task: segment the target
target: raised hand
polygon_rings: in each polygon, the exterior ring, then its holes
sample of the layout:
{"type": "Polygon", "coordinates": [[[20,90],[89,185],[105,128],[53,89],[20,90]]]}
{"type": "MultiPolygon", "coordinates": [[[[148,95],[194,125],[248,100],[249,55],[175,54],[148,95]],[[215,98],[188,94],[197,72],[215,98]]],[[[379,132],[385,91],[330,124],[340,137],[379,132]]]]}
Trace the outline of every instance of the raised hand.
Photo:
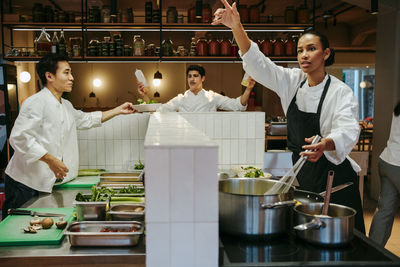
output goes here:
{"type": "Polygon", "coordinates": [[[214,19],[212,23],[212,25],[217,25],[222,24],[232,29],[241,25],[240,20],[240,16],[236,6],[236,2],[235,2],[231,5],[226,1],[228,0],[221,0],[226,9],[218,8],[214,14],[214,19]]]}

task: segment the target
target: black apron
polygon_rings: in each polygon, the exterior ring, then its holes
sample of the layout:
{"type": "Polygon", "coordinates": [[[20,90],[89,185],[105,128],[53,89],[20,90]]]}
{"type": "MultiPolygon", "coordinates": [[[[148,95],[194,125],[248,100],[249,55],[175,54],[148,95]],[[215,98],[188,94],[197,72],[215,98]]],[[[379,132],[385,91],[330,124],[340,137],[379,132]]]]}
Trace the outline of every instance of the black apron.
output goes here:
{"type": "MultiPolygon", "coordinates": [[[[333,186],[339,185],[351,181],[353,185],[332,194],[330,202],[351,207],[357,211],[355,218],[355,228],[365,234],[363,214],[360,195],[358,188],[358,177],[356,173],[353,169],[349,160],[347,159],[337,166],[326,159],[324,153],[319,160],[314,163],[307,161],[298,174],[297,177],[301,189],[319,193],[325,190],[329,170],[335,171],[333,186]]],[[[296,101],[297,91],[287,110],[288,144],[288,148],[293,152],[292,157],[293,164],[300,158],[299,154],[302,150],[302,146],[307,144],[304,139],[318,134],[322,137],[320,129],[320,118],[322,106],[328,90],[331,80],[329,75],[319,102],[317,113],[308,113],[299,110],[296,101]]],[[[301,83],[300,88],[305,84],[306,80],[301,83]]]]}

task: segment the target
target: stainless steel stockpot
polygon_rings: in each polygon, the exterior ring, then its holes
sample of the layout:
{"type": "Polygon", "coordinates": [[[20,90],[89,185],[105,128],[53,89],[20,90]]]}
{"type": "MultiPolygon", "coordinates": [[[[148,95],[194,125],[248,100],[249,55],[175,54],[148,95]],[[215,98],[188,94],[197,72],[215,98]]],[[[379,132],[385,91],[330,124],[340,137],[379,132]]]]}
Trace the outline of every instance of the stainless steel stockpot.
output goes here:
{"type": "Polygon", "coordinates": [[[318,203],[312,203],[297,205],[294,209],[294,221],[296,233],[301,239],[318,245],[329,246],[340,246],[350,242],[353,238],[354,223],[356,211],[350,207],[329,203],[328,216],[320,215],[323,207],[324,203],[320,202],[318,203]]]}
{"type": "Polygon", "coordinates": [[[290,229],[290,225],[292,217],[292,206],[294,205],[293,192],[293,188],[290,188],[289,192],[270,195],[264,195],[265,192],[275,184],[281,182],[272,180],[256,178],[227,178],[219,181],[219,224],[221,232],[237,235],[243,235],[256,237],[272,237],[280,234],[287,233],[290,229]]]}

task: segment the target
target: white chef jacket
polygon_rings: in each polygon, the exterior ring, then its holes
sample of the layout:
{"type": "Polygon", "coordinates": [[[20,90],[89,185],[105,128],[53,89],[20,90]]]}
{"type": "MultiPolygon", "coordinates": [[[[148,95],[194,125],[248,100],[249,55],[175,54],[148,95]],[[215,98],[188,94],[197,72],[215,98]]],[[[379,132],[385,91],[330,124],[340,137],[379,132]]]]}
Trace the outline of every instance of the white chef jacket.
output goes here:
{"type": "MultiPolygon", "coordinates": [[[[280,98],[284,112],[286,113],[293,98],[296,94],[296,103],[300,111],[315,113],[317,112],[318,106],[328,75],[326,75],[323,82],[315,86],[310,87],[307,81],[300,89],[301,82],[307,79],[307,74],[300,69],[296,68],[285,68],[275,64],[259,50],[258,45],[252,42],[250,48],[244,55],[239,51],[243,61],[243,67],[246,72],[258,82],[277,93],[280,98]]],[[[349,159],[353,168],[357,173],[362,169],[348,155],[358,141],[360,129],[358,119],[358,103],[350,87],[335,77],[331,76],[331,80],[329,88],[322,107],[320,121],[320,128],[322,136],[326,138],[332,138],[335,144],[335,151],[323,151],[329,161],[336,165],[340,164],[347,158],[349,159]]]]}
{"type": "Polygon", "coordinates": [[[6,174],[16,181],[26,185],[38,191],[50,193],[57,178],[45,162],[39,161],[47,152],[65,163],[69,171],[63,180],[67,181],[77,176],[79,165],[79,157],[77,135],[77,128],[82,129],[87,129],[92,127],[101,125],[102,112],[96,112],[86,113],[76,110],[69,101],[61,98],[61,104],[52,93],[45,87],[40,91],[25,100],[11,132],[10,143],[15,152],[6,169],[6,174]]]}
{"type": "Polygon", "coordinates": [[[196,95],[189,90],[187,90],[184,94],[180,94],[161,106],[156,110],[159,112],[176,112],[174,111],[183,112],[214,112],[218,109],[236,111],[243,111],[247,109],[247,105],[243,106],[240,101],[240,97],[236,98],[231,98],[221,95],[210,90],[208,91],[203,89],[196,95]]]}
{"type": "Polygon", "coordinates": [[[387,142],[387,146],[383,151],[380,156],[380,158],[391,165],[400,166],[400,116],[396,116],[393,114],[392,122],[391,125],[391,129],[389,138],[387,142]]]}

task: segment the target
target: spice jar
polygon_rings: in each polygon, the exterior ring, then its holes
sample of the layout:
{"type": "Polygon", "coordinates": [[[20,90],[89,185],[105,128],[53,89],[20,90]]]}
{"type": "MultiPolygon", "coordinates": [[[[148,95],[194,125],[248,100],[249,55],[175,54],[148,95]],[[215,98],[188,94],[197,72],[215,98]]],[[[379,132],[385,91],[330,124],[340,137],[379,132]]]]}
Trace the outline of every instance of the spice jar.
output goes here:
{"type": "Polygon", "coordinates": [[[197,56],[208,56],[208,45],[206,39],[204,37],[200,37],[198,41],[197,40],[196,48],[196,52],[197,56]]]}
{"type": "Polygon", "coordinates": [[[203,4],[202,11],[202,23],[211,23],[212,19],[212,12],[211,8],[209,4],[203,4]]]}
{"type": "Polygon", "coordinates": [[[295,24],[296,22],[296,12],[293,6],[288,6],[285,11],[285,23],[288,24],[295,24]]]}
{"type": "Polygon", "coordinates": [[[247,5],[239,5],[239,7],[240,21],[243,23],[248,23],[249,21],[249,11],[247,7],[247,5]]]}
{"type": "Polygon", "coordinates": [[[188,23],[195,23],[196,19],[196,9],[195,7],[191,7],[188,11],[188,23]]]}
{"type": "Polygon", "coordinates": [[[295,56],[296,54],[296,43],[293,38],[289,38],[285,43],[285,52],[286,56],[295,56]]]}
{"type": "Polygon", "coordinates": [[[175,6],[170,6],[169,8],[168,6],[167,15],[167,23],[177,23],[177,18],[178,14],[175,6]]]}
{"type": "Polygon", "coordinates": [[[177,49],[178,54],[179,52],[179,56],[185,56],[185,50],[184,46],[178,46],[177,49]]]}
{"type": "Polygon", "coordinates": [[[111,14],[110,7],[107,5],[103,5],[101,12],[101,21],[104,23],[110,23],[110,18],[111,14]]]}
{"type": "Polygon", "coordinates": [[[179,13],[177,22],[180,23],[184,23],[184,17],[181,13],[180,15],[179,13]]]}
{"type": "Polygon", "coordinates": [[[221,42],[221,55],[224,56],[231,56],[231,53],[232,45],[230,41],[231,40],[225,39],[224,38],[221,42]]]}
{"type": "Polygon", "coordinates": [[[133,52],[134,56],[144,56],[145,45],[145,41],[142,39],[140,35],[135,35],[134,38],[133,52]]]}
{"type": "Polygon", "coordinates": [[[261,42],[260,47],[261,52],[265,55],[268,56],[274,55],[273,54],[273,42],[270,40],[269,39],[265,39],[265,40],[261,42]]]}
{"type": "Polygon", "coordinates": [[[277,38],[274,43],[273,46],[273,52],[274,56],[284,56],[285,54],[285,46],[283,40],[281,38],[277,38]]]}
{"type": "Polygon", "coordinates": [[[219,56],[221,52],[220,49],[220,45],[219,41],[215,38],[213,38],[209,41],[208,45],[208,49],[210,57],[211,56],[219,56]]]}
{"type": "Polygon", "coordinates": [[[253,6],[250,8],[249,15],[250,19],[250,23],[259,23],[260,21],[260,15],[259,10],[257,6],[253,6]]]}
{"type": "Polygon", "coordinates": [[[297,23],[302,24],[308,24],[309,22],[309,11],[305,5],[301,5],[301,6],[297,8],[297,23]]]}

